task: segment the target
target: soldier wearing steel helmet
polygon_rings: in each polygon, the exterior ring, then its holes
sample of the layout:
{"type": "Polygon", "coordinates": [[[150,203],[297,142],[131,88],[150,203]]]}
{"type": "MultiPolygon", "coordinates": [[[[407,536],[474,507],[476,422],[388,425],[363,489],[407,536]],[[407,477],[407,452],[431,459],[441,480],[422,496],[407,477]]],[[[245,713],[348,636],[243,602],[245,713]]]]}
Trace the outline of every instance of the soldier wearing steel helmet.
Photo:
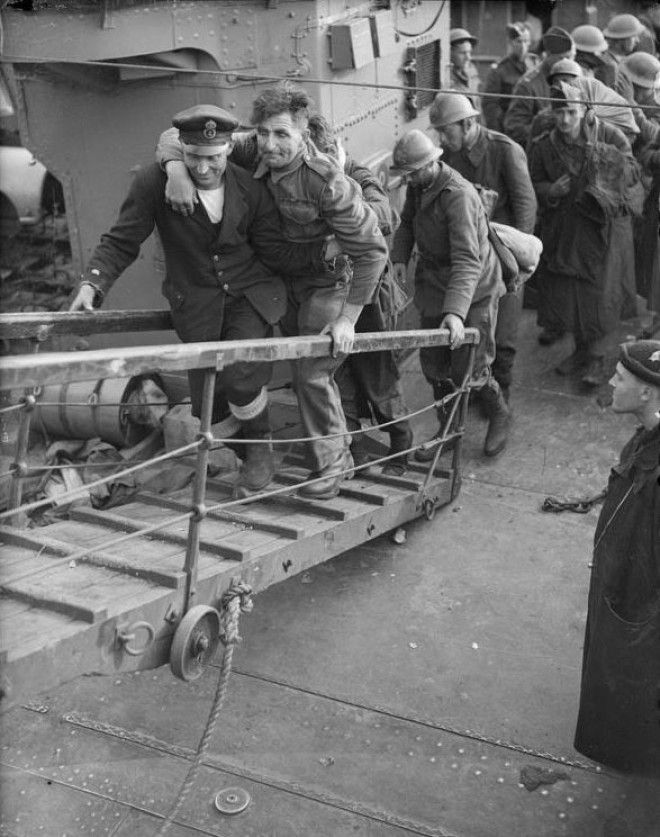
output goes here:
{"type": "MultiPolygon", "coordinates": [[[[466,97],[454,93],[437,93],[429,111],[430,123],[437,133],[443,152],[443,161],[473,184],[496,192],[497,196],[489,220],[512,226],[526,233],[533,233],[536,221],[537,201],[528,171],[526,154],[520,146],[505,135],[482,126],[479,121],[479,112],[466,97]]],[[[508,293],[500,299],[496,332],[496,355],[493,367],[493,373],[508,403],[516,350],[518,325],[521,307],[521,294],[508,293]]]]}
{"type": "Polygon", "coordinates": [[[537,66],[539,59],[535,54],[529,52],[531,37],[530,29],[526,21],[508,23],[506,27],[507,43],[507,54],[489,70],[484,85],[484,92],[493,95],[483,98],[481,106],[485,124],[490,129],[502,132],[504,125],[504,117],[512,100],[508,98],[497,98],[496,94],[511,94],[515,85],[524,74],[537,66]]]}
{"type": "Polygon", "coordinates": [[[612,17],[603,31],[608,44],[608,49],[603,56],[610,64],[609,68],[597,77],[629,101],[633,100],[632,84],[627,74],[623,70],[622,63],[625,57],[633,53],[638,47],[645,28],[641,22],[632,14],[622,14],[612,17]]]}
{"type": "Polygon", "coordinates": [[[576,49],[575,60],[582,68],[584,76],[597,78],[609,86],[613,86],[617,62],[608,55],[608,43],[601,29],[594,25],[584,24],[573,29],[571,33],[576,49]]]}
{"type": "MultiPolygon", "coordinates": [[[[495,349],[495,327],[499,299],[505,292],[500,263],[489,241],[486,215],[476,188],[450,167],[439,161],[443,151],[423,131],[411,130],[396,143],[393,153],[393,168],[409,182],[400,224],[393,241],[391,256],[397,272],[404,272],[414,246],[418,247],[419,259],[416,268],[414,302],[420,312],[422,328],[447,328],[450,333],[450,346],[420,349],[420,359],[424,375],[432,387],[436,400],[449,395],[462,380],[467,364],[467,349],[461,346],[465,326],[479,328],[481,340],[477,348],[473,376],[473,387],[480,390],[489,415],[489,424],[483,451],[489,456],[498,455],[506,446],[511,413],[491,370],[495,349]]],[[[441,407],[437,413],[442,427],[446,414],[441,407]]],[[[425,451],[419,451],[423,460],[425,451]]]]}
{"type": "Polygon", "coordinates": [[[479,40],[463,28],[450,29],[449,37],[450,43],[451,73],[451,87],[467,94],[478,92],[480,85],[480,78],[476,67],[472,61],[472,51],[479,40]]]}
{"type": "Polygon", "coordinates": [[[633,151],[644,172],[645,199],[642,215],[633,219],[635,251],[635,272],[637,293],[646,300],[648,310],[653,320],[660,311],[660,252],[658,232],[660,221],[659,203],[660,197],[660,62],[656,57],[644,52],[635,52],[623,59],[623,66],[633,85],[634,101],[645,108],[634,110],[640,133],[633,147],[633,151]]]}

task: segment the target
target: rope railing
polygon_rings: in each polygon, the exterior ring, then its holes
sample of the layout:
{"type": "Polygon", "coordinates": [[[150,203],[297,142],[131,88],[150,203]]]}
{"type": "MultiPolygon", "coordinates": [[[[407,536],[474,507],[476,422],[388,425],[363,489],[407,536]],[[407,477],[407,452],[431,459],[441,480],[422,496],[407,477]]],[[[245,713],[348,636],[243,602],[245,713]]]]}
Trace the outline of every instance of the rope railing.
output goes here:
{"type": "MultiPolygon", "coordinates": [[[[161,71],[169,76],[173,74],[234,78],[238,83],[225,84],[226,89],[233,89],[244,84],[267,83],[292,80],[290,76],[258,73],[249,74],[242,68],[216,70],[153,65],[127,62],[80,60],[53,57],[1,56],[0,63],[25,64],[62,64],[78,66],[91,66],[118,69],[161,71]]],[[[412,92],[439,93],[441,88],[396,84],[388,84],[364,81],[357,82],[335,79],[318,78],[306,76],[300,83],[311,85],[315,84],[353,88],[363,88],[403,92],[407,94],[412,92]]],[[[611,102],[593,101],[581,98],[559,100],[549,96],[541,96],[494,93],[483,91],[470,91],[468,95],[484,99],[515,99],[529,101],[557,102],[595,106],[613,106],[611,102]]],[[[657,110],[657,105],[642,105],[625,100],[615,106],[652,111],[657,110]]],[[[465,95],[464,90],[442,89],[443,93],[465,95]]]]}

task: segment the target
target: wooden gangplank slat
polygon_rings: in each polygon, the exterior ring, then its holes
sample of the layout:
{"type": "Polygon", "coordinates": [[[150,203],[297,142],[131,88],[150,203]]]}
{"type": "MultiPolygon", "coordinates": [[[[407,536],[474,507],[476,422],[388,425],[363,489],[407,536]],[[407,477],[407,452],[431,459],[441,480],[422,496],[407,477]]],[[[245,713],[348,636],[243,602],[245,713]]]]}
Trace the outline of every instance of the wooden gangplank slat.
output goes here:
{"type": "MultiPolygon", "coordinates": [[[[234,523],[246,528],[269,532],[293,539],[298,539],[304,536],[305,531],[304,527],[291,525],[290,523],[276,522],[264,515],[260,515],[253,511],[248,514],[244,514],[234,511],[213,511],[208,514],[210,519],[234,523]]],[[[141,495],[141,501],[146,504],[151,504],[180,513],[189,510],[189,503],[175,501],[161,495],[141,495]]]]}

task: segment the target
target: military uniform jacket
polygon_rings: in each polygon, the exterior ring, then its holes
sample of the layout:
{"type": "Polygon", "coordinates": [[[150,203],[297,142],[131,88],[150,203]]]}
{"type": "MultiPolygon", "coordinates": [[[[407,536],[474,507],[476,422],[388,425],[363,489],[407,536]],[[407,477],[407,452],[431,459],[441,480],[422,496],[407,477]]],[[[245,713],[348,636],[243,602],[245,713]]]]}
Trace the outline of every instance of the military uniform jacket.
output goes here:
{"type": "Polygon", "coordinates": [[[516,84],[512,92],[517,96],[529,96],[533,99],[513,98],[504,118],[504,132],[523,147],[527,147],[532,120],[539,111],[548,106],[547,100],[538,97],[549,97],[550,89],[546,75],[550,66],[543,60],[538,66],[524,75],[516,84]]]}
{"type": "Polygon", "coordinates": [[[493,295],[500,296],[505,292],[499,261],[489,242],[486,216],[479,195],[473,186],[459,174],[448,166],[441,164],[439,173],[434,183],[425,191],[409,184],[401,217],[401,223],[394,237],[391,256],[393,263],[408,263],[415,242],[420,252],[415,279],[415,305],[425,315],[455,314],[464,320],[471,305],[493,295]]]}
{"type": "MultiPolygon", "coordinates": [[[[522,61],[511,55],[506,56],[490,69],[484,85],[484,92],[495,94],[511,94],[518,80],[526,73],[535,68],[538,62],[538,56],[528,53],[522,61]]],[[[488,128],[498,131],[504,131],[504,117],[512,99],[491,97],[482,99],[482,111],[485,123],[488,128]]]]}
{"type": "Polygon", "coordinates": [[[163,292],[171,306],[175,329],[183,341],[218,340],[224,298],[245,296],[267,322],[276,323],[286,309],[286,293],[282,280],[274,273],[293,259],[304,260],[310,258],[302,248],[294,248],[282,240],[278,214],[268,191],[247,172],[229,162],[225,174],[224,214],[220,225],[212,224],[200,202],[192,216],[186,217],[175,212],[165,202],[166,174],[154,163],[136,174],[116,222],[110,231],[103,235],[88,264],[88,269],[96,268],[101,274],[93,282],[105,293],[123,271],[137,258],[141,245],[157,227],[163,246],[166,270],[163,292]]]}
{"type": "Polygon", "coordinates": [[[580,706],[575,742],[576,749],[593,759],[620,770],[660,774],[660,425],[651,430],[639,429],[623,450],[619,464],[612,469],[606,496],[596,529],[583,658],[580,706]]]}
{"type": "Polygon", "coordinates": [[[473,62],[469,61],[466,65],[464,70],[460,70],[452,65],[451,68],[451,88],[469,96],[472,93],[478,92],[481,84],[478,70],[473,62]]]}
{"type": "MultiPolygon", "coordinates": [[[[253,177],[264,182],[274,199],[281,218],[282,234],[287,241],[299,245],[314,245],[308,252],[317,253],[328,236],[334,235],[345,253],[352,261],[352,275],[349,291],[347,302],[363,305],[370,301],[387,260],[387,246],[374,213],[364,200],[359,186],[342,172],[334,161],[317,150],[312,143],[285,169],[272,172],[258,162],[258,152],[255,133],[237,136],[231,158],[253,173],[253,177]]],[[[286,279],[303,278],[320,286],[332,285],[341,277],[326,269],[317,257],[311,258],[302,265],[300,255],[281,270],[286,279]]],[[[161,135],[157,150],[157,159],[163,166],[168,160],[182,160],[177,129],[170,129],[161,135]]]]}
{"type": "Polygon", "coordinates": [[[443,161],[456,170],[470,182],[499,192],[490,220],[510,225],[526,233],[533,233],[535,225],[537,204],[535,192],[528,171],[526,154],[518,144],[501,133],[479,126],[477,139],[470,149],[464,148],[457,152],[445,149],[443,161]]]}
{"type": "MultiPolygon", "coordinates": [[[[344,173],[331,158],[321,153],[311,144],[284,169],[271,170],[259,163],[253,177],[263,179],[275,201],[281,217],[283,235],[288,241],[303,244],[323,242],[327,236],[334,235],[341,249],[352,260],[352,275],[347,300],[350,304],[366,304],[371,300],[379,278],[387,262],[387,244],[378,224],[377,216],[364,200],[359,185],[344,173]]],[[[323,286],[333,283],[336,279],[324,273],[294,270],[287,271],[287,277],[303,277],[309,282],[323,286]]]]}

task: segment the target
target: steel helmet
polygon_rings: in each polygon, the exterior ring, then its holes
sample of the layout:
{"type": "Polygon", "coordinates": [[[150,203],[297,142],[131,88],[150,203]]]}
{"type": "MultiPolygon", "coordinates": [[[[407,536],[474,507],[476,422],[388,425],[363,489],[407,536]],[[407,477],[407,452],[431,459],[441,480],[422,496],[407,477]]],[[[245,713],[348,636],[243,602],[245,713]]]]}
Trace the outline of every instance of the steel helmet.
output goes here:
{"type": "Polygon", "coordinates": [[[625,57],[622,62],[625,65],[626,73],[634,84],[644,88],[655,89],[660,88],[660,61],[649,53],[641,52],[635,52],[630,55],[625,57]]]}
{"type": "Polygon", "coordinates": [[[413,129],[398,140],[393,151],[393,164],[390,168],[395,171],[415,172],[441,157],[442,151],[427,134],[420,130],[413,129]]]}
{"type": "Polygon", "coordinates": [[[473,46],[478,43],[478,39],[472,35],[468,30],[460,28],[455,28],[450,30],[449,36],[450,46],[463,41],[469,41],[473,46]]]}
{"type": "Polygon", "coordinates": [[[607,50],[608,45],[602,31],[596,26],[586,24],[579,26],[572,30],[571,35],[576,46],[576,50],[587,53],[597,54],[607,50]]]}
{"type": "Polygon", "coordinates": [[[469,98],[464,95],[453,93],[441,93],[436,95],[429,111],[429,115],[431,127],[442,127],[459,122],[466,118],[479,115],[479,111],[475,108],[469,98]]]}
{"type": "Polygon", "coordinates": [[[612,39],[625,39],[639,35],[643,30],[643,26],[639,20],[632,14],[622,14],[613,16],[603,31],[604,37],[612,39]]]}
{"type": "Polygon", "coordinates": [[[583,74],[582,69],[577,62],[567,58],[563,58],[556,62],[547,73],[548,80],[552,80],[555,75],[565,75],[575,77],[581,77],[583,74]]]}

